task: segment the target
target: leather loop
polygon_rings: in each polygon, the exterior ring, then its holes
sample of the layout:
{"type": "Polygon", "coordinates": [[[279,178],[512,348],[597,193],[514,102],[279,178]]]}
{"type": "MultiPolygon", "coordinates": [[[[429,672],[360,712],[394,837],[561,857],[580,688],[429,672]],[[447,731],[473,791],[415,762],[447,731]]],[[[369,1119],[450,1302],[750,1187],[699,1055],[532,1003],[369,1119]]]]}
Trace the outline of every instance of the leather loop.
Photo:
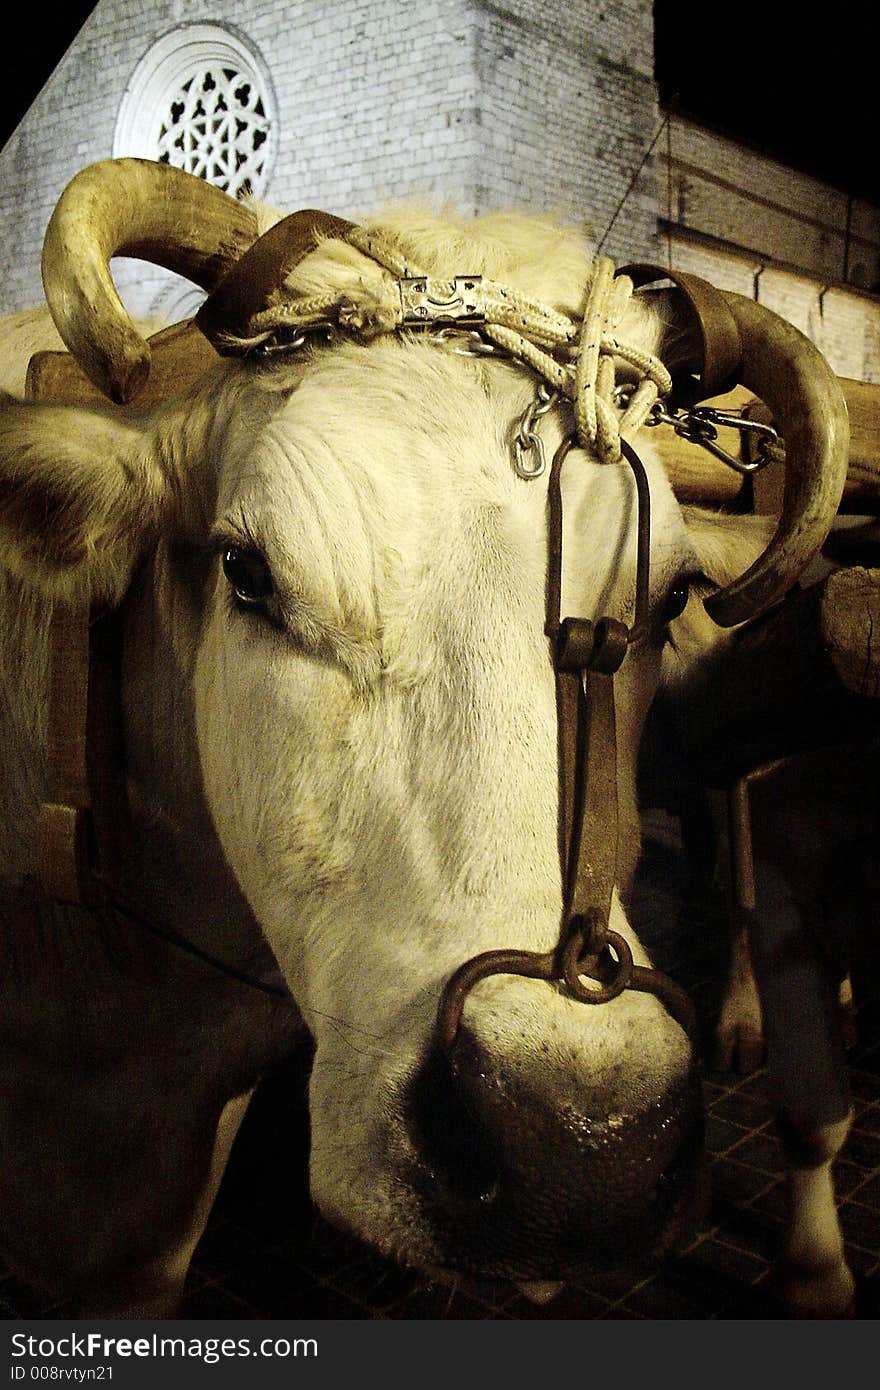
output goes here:
{"type": "Polygon", "coordinates": [[[619,620],[605,617],[599,620],[595,626],[595,637],[593,654],[590,664],[591,669],[606,674],[612,674],[618,670],[626,654],[630,640],[630,632],[627,626],[619,620]]]}
{"type": "Polygon", "coordinates": [[[585,618],[567,617],[560,622],[554,649],[554,660],[557,671],[571,673],[592,670],[612,674],[619,668],[627,652],[630,636],[628,627],[618,620],[605,617],[594,623],[585,618]]]}
{"type": "Polygon", "coordinates": [[[92,855],[92,827],[90,810],[86,807],[44,801],[40,807],[37,830],[37,860],[39,877],[46,893],[60,902],[93,906],[97,900],[92,881],[90,862],[92,855]]]}
{"type": "Polygon", "coordinates": [[[220,354],[241,350],[229,344],[230,336],[247,337],[251,318],[270,304],[273,295],[302,259],[316,248],[323,238],[343,238],[353,226],[351,222],[317,210],[300,210],[281,220],[255,241],[249,249],[233,266],[201,306],[195,317],[195,324],[220,354]]]}
{"type": "Polygon", "coordinates": [[[722,293],[708,282],[692,274],[649,263],[635,263],[620,268],[618,275],[627,275],[638,289],[662,280],[671,281],[681,292],[698,325],[701,345],[695,360],[686,364],[686,371],[698,373],[699,381],[685,375],[677,377],[671,404],[688,405],[728,392],[739,382],[742,358],[742,346],[738,327],[732,312],[722,293]]]}
{"type": "Polygon", "coordinates": [[[594,625],[589,619],[566,617],[560,623],[555,643],[554,658],[556,669],[563,672],[579,672],[589,667],[593,661],[594,645],[594,625]]]}

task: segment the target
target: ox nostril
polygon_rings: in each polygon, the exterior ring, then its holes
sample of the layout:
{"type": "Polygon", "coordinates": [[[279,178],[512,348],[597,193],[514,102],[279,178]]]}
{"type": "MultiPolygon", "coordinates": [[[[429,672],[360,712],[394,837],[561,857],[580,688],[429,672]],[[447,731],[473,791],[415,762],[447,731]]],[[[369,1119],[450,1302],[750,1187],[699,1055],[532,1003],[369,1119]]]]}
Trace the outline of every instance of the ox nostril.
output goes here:
{"type": "MultiPolygon", "coordinates": [[[[466,1118],[467,1135],[478,1135],[481,1153],[491,1155],[498,1175],[490,1197],[468,1211],[469,1239],[483,1251],[484,1269],[507,1278],[562,1279],[586,1265],[595,1270],[627,1264],[648,1248],[659,1252],[689,1224],[690,1195],[702,1141],[702,1098],[699,1074],[690,1063],[684,1038],[675,1038],[665,1067],[636,1076],[613,1054],[611,1061],[598,1050],[591,1066],[584,1067],[581,1053],[557,1039],[555,1050],[545,1043],[518,1050],[519,1032],[510,1026],[500,1033],[490,1016],[460,1023],[446,1064],[447,1094],[466,1118]]],[[[646,1010],[639,1004],[631,1021],[634,1033],[646,1010]]]]}
{"type": "Polygon", "coordinates": [[[483,1133],[462,1101],[446,1056],[440,1047],[434,1047],[408,1085],[406,1109],[411,1134],[421,1157],[430,1167],[442,1184],[446,1195],[469,1201],[485,1200],[492,1195],[497,1185],[498,1171],[483,1133]]]}

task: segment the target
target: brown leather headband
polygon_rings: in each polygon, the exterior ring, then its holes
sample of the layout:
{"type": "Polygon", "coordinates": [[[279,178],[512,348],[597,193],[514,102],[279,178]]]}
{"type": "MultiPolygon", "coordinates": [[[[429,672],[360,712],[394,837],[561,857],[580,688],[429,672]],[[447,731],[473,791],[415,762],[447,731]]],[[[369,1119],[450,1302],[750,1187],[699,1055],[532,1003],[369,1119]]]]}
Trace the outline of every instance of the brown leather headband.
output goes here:
{"type": "Polygon", "coordinates": [[[317,210],[308,209],[299,211],[281,220],[255,241],[233,266],[202,305],[195,317],[195,324],[220,353],[241,350],[228,346],[229,337],[248,337],[251,318],[270,303],[273,295],[299,262],[326,238],[342,238],[354,226],[351,222],[317,210]]]}
{"type": "Polygon", "coordinates": [[[699,382],[676,379],[672,404],[691,404],[729,391],[739,383],[742,360],[742,347],[739,330],[730,308],[721,292],[701,277],[649,263],[635,263],[619,268],[618,275],[627,275],[638,289],[663,280],[671,281],[680,291],[692,312],[699,329],[702,348],[699,360],[687,368],[698,373],[699,382]]]}
{"type": "MultiPolygon", "coordinates": [[[[38,872],[45,891],[56,900],[93,906],[103,901],[107,893],[101,881],[114,882],[118,876],[119,840],[127,821],[121,705],[122,611],[94,614],[85,603],[74,607],[59,601],[54,606],[50,627],[47,750],[48,789],[38,817],[38,872]]],[[[136,407],[148,409],[201,376],[217,357],[188,321],[151,337],[153,367],[136,407]]],[[[29,400],[73,404],[105,401],[68,353],[40,351],[30,359],[26,391],[29,400]]]]}

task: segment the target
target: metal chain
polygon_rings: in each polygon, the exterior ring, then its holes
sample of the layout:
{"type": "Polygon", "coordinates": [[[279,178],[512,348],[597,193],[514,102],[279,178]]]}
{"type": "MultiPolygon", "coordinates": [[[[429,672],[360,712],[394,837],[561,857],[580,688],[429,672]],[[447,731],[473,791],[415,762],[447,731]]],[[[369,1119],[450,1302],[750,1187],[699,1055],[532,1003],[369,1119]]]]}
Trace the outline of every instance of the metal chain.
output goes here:
{"type": "Polygon", "coordinates": [[[542,475],[546,468],[546,455],[542,439],[535,431],[535,425],[556,405],[560,393],[551,390],[544,382],[539,382],[535,398],[529,405],[521,418],[514,440],[514,469],[518,476],[525,480],[532,480],[542,475]]]}
{"type": "Polygon", "coordinates": [[[645,426],[671,425],[678,436],[702,447],[740,474],[749,475],[756,473],[773,461],[773,449],[780,445],[779,432],[772,426],[749,418],[740,413],[707,406],[698,406],[670,411],[658,400],[645,421],[645,426]],[[718,427],[738,430],[740,434],[753,436],[756,446],[754,457],[747,460],[734,456],[718,443],[718,427]]]}
{"type": "Polygon", "coordinates": [[[262,341],[248,347],[244,354],[247,359],[262,359],[282,354],[290,354],[311,345],[313,341],[326,346],[333,346],[339,337],[337,325],[328,320],[321,320],[312,324],[304,325],[278,326],[262,341]]]}

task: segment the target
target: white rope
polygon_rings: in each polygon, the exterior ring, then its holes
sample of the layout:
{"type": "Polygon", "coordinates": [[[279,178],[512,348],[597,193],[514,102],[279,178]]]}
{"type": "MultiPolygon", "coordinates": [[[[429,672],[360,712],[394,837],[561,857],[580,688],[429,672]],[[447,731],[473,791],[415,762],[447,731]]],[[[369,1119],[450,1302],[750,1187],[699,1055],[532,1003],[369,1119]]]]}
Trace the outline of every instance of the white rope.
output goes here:
{"type": "MultiPolygon", "coordinates": [[[[479,279],[476,295],[486,322],[479,327],[481,335],[533,370],[551,389],[572,401],[579,440],[605,463],[621,458],[620,438],[633,439],[658,399],[670,394],[673,382],[659,357],[620,339],[617,330],[634,290],[630,278],[616,275],[612,261],[602,256],[595,261],[583,318],[580,324],[521,292],[484,277],[479,279]],[[614,401],[618,362],[625,363],[638,380],[621,412],[614,401]]],[[[360,287],[357,293],[298,296],[290,285],[281,288],[287,295],[252,317],[247,346],[269,340],[280,328],[293,333],[330,321],[349,333],[367,339],[404,328],[400,280],[413,279],[437,282],[411,261],[399,247],[379,232],[356,227],[345,233],[347,242],[388,272],[377,283],[360,287]]]]}

